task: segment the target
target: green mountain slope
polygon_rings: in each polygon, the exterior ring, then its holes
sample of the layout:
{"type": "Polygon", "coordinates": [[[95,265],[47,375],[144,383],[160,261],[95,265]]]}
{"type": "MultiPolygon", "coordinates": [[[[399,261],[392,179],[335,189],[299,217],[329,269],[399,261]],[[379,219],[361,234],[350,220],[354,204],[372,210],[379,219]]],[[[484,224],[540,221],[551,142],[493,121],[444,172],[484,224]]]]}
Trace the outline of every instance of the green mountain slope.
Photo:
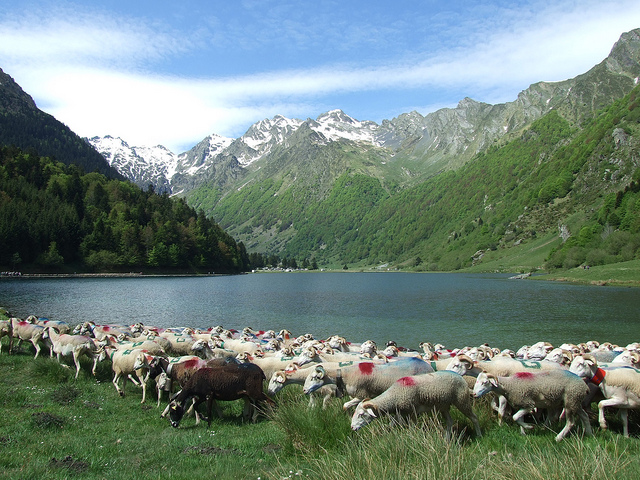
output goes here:
{"type": "MultiPolygon", "coordinates": [[[[226,225],[253,250],[265,245],[285,256],[316,259],[320,265],[395,263],[400,266],[433,270],[453,270],[481,263],[489,252],[504,251],[544,238],[543,252],[520,263],[522,268],[567,268],[586,263],[593,265],[631,259],[637,255],[640,244],[640,206],[638,194],[640,187],[639,128],[640,108],[638,87],[628,95],[610,105],[580,127],[574,126],[555,109],[535,122],[515,139],[478,154],[459,169],[442,173],[412,187],[401,189],[390,188],[365,169],[348,169],[335,180],[327,194],[320,195],[320,184],[307,177],[305,182],[288,184],[287,175],[254,182],[223,197],[215,211],[226,225]]],[[[360,155],[359,161],[346,164],[363,166],[365,162],[360,155]]]]}

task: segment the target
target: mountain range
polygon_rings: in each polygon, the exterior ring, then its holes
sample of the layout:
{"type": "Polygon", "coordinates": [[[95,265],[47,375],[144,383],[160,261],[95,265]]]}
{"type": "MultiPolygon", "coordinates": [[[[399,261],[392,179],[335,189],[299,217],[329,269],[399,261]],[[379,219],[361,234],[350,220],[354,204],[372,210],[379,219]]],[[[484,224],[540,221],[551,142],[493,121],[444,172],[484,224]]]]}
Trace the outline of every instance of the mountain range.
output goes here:
{"type": "MultiPolygon", "coordinates": [[[[95,137],[88,141],[123,175],[139,185],[186,198],[190,205],[203,210],[252,252],[316,259],[329,264],[428,263],[430,269],[454,269],[480,261],[476,253],[523,242],[544,234],[557,239],[560,225],[571,224],[569,205],[575,210],[597,211],[602,206],[591,197],[578,196],[578,187],[589,177],[600,198],[625,186],[633,177],[634,158],[617,159],[616,173],[603,182],[576,168],[578,162],[585,169],[593,152],[584,150],[584,159],[551,170],[545,164],[565,149],[582,150],[573,144],[605,110],[634,90],[640,76],[640,28],[623,34],[604,60],[580,76],[559,82],[539,82],[522,91],[513,102],[492,105],[464,97],[455,108],[444,108],[426,115],[413,111],[379,123],[357,120],[340,110],[329,111],[312,120],[289,119],[279,115],[253,124],[242,137],[232,139],[213,134],[186,152],[175,154],[162,147],[132,147],[119,138],[95,137]],[[515,144],[538,158],[520,158],[521,164],[494,170],[494,178],[483,178],[515,144]],[[450,243],[481,226],[486,235],[456,248],[450,243]],[[554,143],[535,140],[534,131],[545,131],[551,121],[554,143]],[[517,199],[518,210],[506,209],[507,197],[528,188],[517,199]],[[461,200],[442,202],[455,191],[462,197],[473,194],[473,203],[461,200]],[[490,194],[499,184],[505,191],[496,190],[495,199],[490,194]],[[468,185],[460,191],[460,182],[468,185]]],[[[549,240],[545,251],[550,256],[563,246],[549,240]]],[[[627,145],[634,145],[634,125],[626,127],[627,145]]],[[[594,218],[592,213],[570,228],[578,229],[594,218]]],[[[611,143],[613,124],[607,137],[598,134],[599,142],[611,143]]]]}
{"type": "Polygon", "coordinates": [[[442,170],[458,168],[496,141],[518,132],[551,110],[556,110],[573,123],[579,123],[587,116],[630,91],[640,75],[640,33],[635,30],[622,35],[605,60],[584,74],[562,82],[539,82],[522,91],[514,102],[492,105],[465,98],[461,100],[456,108],[444,108],[424,116],[415,111],[403,114],[394,119],[382,121],[380,125],[372,121],[359,121],[340,110],[327,111],[314,120],[289,119],[280,115],[262,120],[251,126],[243,136],[233,139],[211,134],[187,152],[176,154],[159,145],[154,147],[129,146],[124,140],[108,136],[90,138],[89,142],[125,177],[143,187],[152,184],[158,191],[189,196],[188,192],[200,185],[212,182],[222,188],[240,181],[286,150],[301,148],[301,144],[325,146],[332,142],[349,143],[356,148],[372,151],[377,158],[384,178],[393,177],[400,185],[413,184],[442,170]]]}

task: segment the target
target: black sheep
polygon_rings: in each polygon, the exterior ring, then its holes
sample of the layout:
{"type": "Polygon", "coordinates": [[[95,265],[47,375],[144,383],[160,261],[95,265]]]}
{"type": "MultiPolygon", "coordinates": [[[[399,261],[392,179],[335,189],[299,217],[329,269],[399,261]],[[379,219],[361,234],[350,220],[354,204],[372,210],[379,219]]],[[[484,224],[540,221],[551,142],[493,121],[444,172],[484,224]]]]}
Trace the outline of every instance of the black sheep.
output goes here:
{"type": "MultiPolygon", "coordinates": [[[[245,398],[245,406],[243,417],[246,419],[250,418],[255,422],[257,415],[256,404],[262,402],[275,403],[263,392],[263,382],[266,378],[261,368],[254,364],[249,363],[245,364],[230,364],[212,367],[201,368],[194,373],[185,384],[182,390],[173,397],[170,404],[170,419],[172,427],[178,427],[185,411],[185,404],[188,399],[193,399],[193,408],[207,400],[207,421],[210,426],[213,406],[217,400],[228,401],[245,398]]],[[[220,417],[221,413],[216,404],[216,411],[220,417]]],[[[200,422],[196,411],[196,423],[200,422]]]]}

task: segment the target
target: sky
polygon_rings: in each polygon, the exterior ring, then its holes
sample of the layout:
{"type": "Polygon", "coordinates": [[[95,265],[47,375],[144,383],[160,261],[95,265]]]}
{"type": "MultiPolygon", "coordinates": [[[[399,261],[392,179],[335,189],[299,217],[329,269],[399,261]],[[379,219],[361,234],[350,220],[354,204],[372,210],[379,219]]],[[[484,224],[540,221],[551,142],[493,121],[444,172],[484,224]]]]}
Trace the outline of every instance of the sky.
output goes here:
{"type": "Polygon", "coordinates": [[[492,104],[512,101],[533,82],[571,79],[603,61],[622,33],[640,27],[640,2],[636,0],[446,0],[311,0],[81,0],[77,1],[11,0],[0,3],[0,68],[32,96],[39,108],[53,115],[83,137],[110,135],[120,137],[132,146],[162,145],[179,154],[213,133],[237,139],[255,122],[278,115],[305,120],[337,108],[359,120],[383,121],[414,110],[424,114],[455,105],[465,97],[492,104]]]}

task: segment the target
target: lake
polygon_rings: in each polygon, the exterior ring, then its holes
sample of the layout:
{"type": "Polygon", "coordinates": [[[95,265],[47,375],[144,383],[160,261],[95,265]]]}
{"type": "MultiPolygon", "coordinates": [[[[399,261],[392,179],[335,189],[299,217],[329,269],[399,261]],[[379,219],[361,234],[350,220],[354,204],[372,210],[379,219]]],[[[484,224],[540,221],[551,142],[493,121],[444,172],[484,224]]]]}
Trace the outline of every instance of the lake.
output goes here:
{"type": "Polygon", "coordinates": [[[136,322],[162,327],[175,326],[242,328],[246,326],[262,330],[287,328],[295,334],[312,333],[317,339],[339,334],[356,343],[372,338],[380,345],[392,340],[403,346],[417,349],[420,342],[429,341],[451,347],[488,343],[496,347],[516,349],[525,344],[546,341],[558,345],[564,342],[607,341],[623,345],[640,340],[640,291],[635,288],[582,286],[547,281],[509,280],[508,275],[380,273],[264,273],[232,276],[186,277],[70,278],[59,279],[0,278],[0,305],[22,318],[32,314],[74,324],[90,320],[100,324],[111,323],[132,324],[136,322]]]}

